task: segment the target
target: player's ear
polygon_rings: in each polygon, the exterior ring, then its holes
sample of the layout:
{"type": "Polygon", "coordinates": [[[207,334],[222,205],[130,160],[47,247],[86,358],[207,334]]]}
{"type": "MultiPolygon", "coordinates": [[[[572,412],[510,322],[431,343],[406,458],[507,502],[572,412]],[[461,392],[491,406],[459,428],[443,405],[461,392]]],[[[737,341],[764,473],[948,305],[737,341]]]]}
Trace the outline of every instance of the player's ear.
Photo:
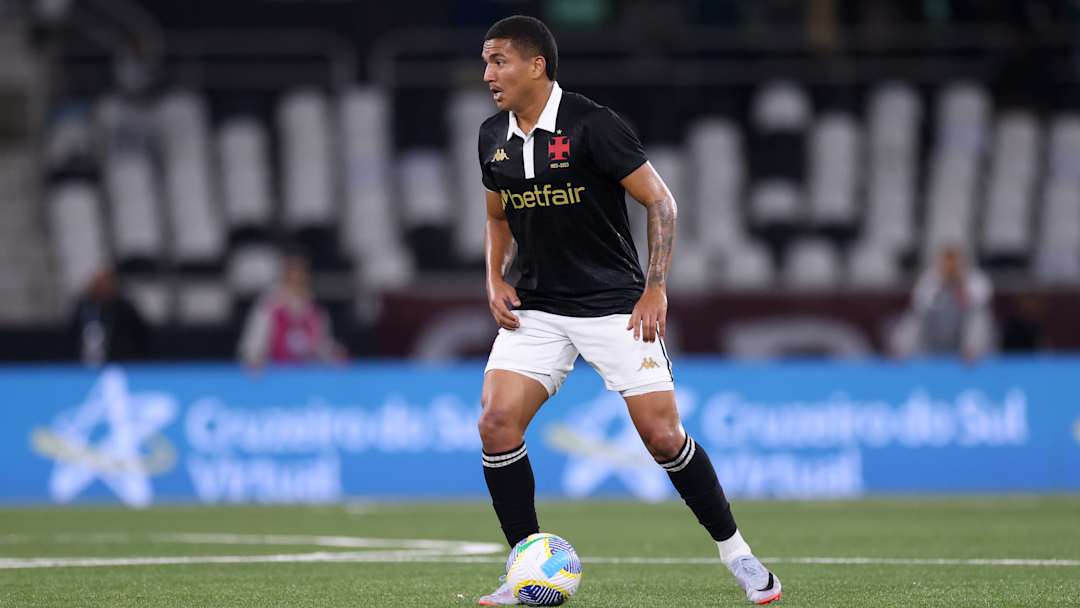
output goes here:
{"type": "Polygon", "coordinates": [[[534,78],[542,78],[546,73],[546,59],[541,55],[534,57],[532,62],[531,75],[534,78]]]}

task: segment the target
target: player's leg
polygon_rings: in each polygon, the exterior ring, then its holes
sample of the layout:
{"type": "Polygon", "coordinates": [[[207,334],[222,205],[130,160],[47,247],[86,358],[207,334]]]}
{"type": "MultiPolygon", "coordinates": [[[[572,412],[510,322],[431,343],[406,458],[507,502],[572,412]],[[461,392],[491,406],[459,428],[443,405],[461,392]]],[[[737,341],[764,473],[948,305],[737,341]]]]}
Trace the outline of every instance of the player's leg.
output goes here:
{"type": "Polygon", "coordinates": [[[639,394],[628,388],[624,396],[631,418],[645,446],[660,466],[666,470],[674,486],[701,524],[716,541],[726,541],[736,533],[737,527],[730,508],[708,456],[683,429],[677,409],[673,390],[661,390],[639,394]]]}
{"type": "MultiPolygon", "coordinates": [[[[572,367],[578,353],[551,315],[534,311],[517,311],[521,327],[512,331],[501,329],[496,339],[486,368],[482,399],[483,409],[478,426],[482,442],[484,474],[496,513],[508,544],[512,547],[522,539],[539,530],[535,507],[535,482],[524,439],[525,430],[541,405],[556,392],[572,367]]],[[[513,590],[504,581],[495,591],[478,599],[481,606],[519,605],[513,590]]]]}
{"type": "Polygon", "coordinates": [[[486,372],[482,394],[483,410],[478,424],[483,450],[483,471],[492,502],[508,544],[512,546],[525,537],[539,531],[534,503],[535,481],[524,440],[525,430],[539,408],[548,398],[548,390],[540,380],[512,371],[494,369],[486,372]]]}
{"type": "Polygon", "coordinates": [[[667,472],[677,491],[717,544],[723,559],[753,601],[766,603],[779,597],[780,583],[753,556],[738,530],[729,505],[707,454],[684,430],[676,406],[671,362],[663,341],[646,342],[634,339],[632,333],[625,329],[630,315],[612,315],[573,324],[569,333],[580,353],[602,376],[608,389],[618,392],[624,397],[632,419],[645,445],[654,458],[667,472]]]}
{"type": "Polygon", "coordinates": [[[759,604],[766,604],[780,598],[781,588],[779,579],[769,572],[753,554],[738,529],[730,507],[708,455],[684,430],[679,417],[673,389],[661,384],[621,390],[635,426],[646,447],[660,466],[666,470],[673,484],[684,501],[717,544],[722,559],[743,588],[749,600],[759,604]]]}
{"type": "Polygon", "coordinates": [[[500,330],[493,346],[486,369],[482,398],[483,409],[478,425],[482,442],[484,473],[494,507],[509,546],[538,531],[534,502],[535,484],[524,438],[525,430],[539,408],[559,387],[571,369],[578,353],[559,325],[555,316],[540,311],[518,311],[520,326],[515,330],[500,330]]]}

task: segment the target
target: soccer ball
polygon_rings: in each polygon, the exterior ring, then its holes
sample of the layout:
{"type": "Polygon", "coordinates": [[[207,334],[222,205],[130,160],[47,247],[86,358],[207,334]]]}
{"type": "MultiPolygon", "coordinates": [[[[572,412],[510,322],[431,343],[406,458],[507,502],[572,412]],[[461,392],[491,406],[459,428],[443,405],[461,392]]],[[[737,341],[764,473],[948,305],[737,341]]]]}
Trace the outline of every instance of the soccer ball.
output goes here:
{"type": "Polygon", "coordinates": [[[571,597],[580,584],[582,571],[581,562],[573,547],[561,537],[546,533],[536,533],[520,541],[511,551],[506,564],[506,580],[521,603],[533,606],[559,606],[571,597]]]}

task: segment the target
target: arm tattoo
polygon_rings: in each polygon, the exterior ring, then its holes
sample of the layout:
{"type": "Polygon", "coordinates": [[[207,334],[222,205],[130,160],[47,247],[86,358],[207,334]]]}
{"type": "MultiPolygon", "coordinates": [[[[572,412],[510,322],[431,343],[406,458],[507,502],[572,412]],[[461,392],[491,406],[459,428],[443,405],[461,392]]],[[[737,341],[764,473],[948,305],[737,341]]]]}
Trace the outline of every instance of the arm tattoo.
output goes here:
{"type": "Polygon", "coordinates": [[[665,287],[674,244],[676,212],[675,201],[669,195],[662,200],[647,206],[647,219],[649,262],[646,287],[665,287]]]}

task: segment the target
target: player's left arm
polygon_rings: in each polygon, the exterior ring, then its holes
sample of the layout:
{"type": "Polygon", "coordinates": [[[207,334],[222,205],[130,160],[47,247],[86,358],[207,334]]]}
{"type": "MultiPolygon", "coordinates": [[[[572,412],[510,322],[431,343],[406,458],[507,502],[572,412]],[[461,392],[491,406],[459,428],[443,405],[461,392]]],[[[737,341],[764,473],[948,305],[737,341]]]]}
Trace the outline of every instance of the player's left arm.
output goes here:
{"type": "Polygon", "coordinates": [[[676,200],[650,162],[646,162],[621,180],[621,184],[632,197],[646,207],[649,257],[645,290],[634,309],[627,328],[633,330],[635,339],[641,338],[648,343],[666,335],[667,298],[666,293],[667,279],[674,245],[677,210],[676,200]]]}

